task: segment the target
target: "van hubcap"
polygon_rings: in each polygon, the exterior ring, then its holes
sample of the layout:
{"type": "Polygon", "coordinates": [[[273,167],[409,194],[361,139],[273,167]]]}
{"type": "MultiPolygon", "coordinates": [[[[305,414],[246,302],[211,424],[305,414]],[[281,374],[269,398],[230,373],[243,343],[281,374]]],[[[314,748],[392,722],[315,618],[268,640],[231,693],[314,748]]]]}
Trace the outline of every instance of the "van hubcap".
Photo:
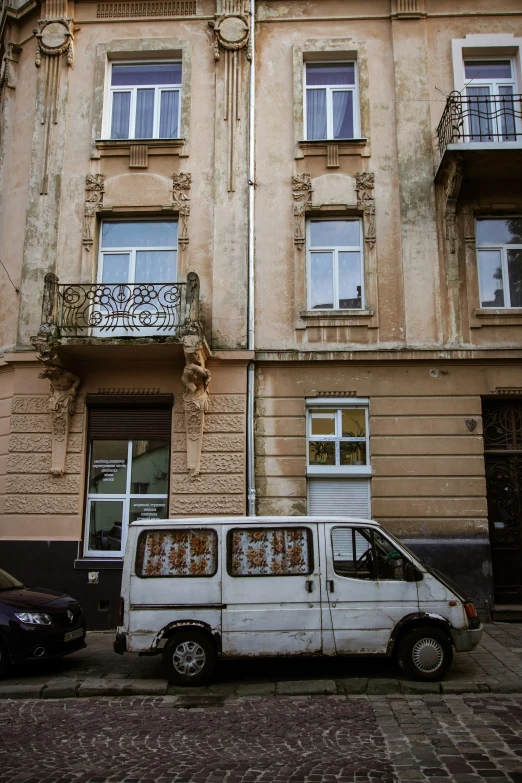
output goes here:
{"type": "Polygon", "coordinates": [[[437,640],[428,637],[417,641],[413,648],[412,656],[415,666],[421,671],[425,673],[433,673],[440,667],[443,661],[444,653],[443,648],[437,640]]]}
{"type": "Polygon", "coordinates": [[[173,652],[172,658],[174,669],[180,674],[188,676],[193,676],[199,673],[204,667],[206,660],[206,656],[204,650],[198,643],[191,641],[186,641],[178,645],[173,652]]]}

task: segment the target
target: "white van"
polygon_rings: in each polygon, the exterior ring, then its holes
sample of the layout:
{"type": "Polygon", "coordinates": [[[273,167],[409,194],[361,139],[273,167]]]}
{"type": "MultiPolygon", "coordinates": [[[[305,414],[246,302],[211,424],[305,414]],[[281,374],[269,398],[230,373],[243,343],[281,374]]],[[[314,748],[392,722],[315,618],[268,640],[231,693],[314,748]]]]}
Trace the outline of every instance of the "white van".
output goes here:
{"type": "Polygon", "coordinates": [[[468,651],[478,644],[483,630],[471,601],[441,574],[429,568],[374,520],[345,517],[287,517],[213,517],[133,522],[128,529],[122,581],[121,620],[114,646],[116,653],[162,654],[171,681],[183,685],[199,685],[211,679],[218,658],[247,656],[360,655],[394,656],[411,678],[430,681],[442,678],[452,663],[453,651],[468,651]]]}

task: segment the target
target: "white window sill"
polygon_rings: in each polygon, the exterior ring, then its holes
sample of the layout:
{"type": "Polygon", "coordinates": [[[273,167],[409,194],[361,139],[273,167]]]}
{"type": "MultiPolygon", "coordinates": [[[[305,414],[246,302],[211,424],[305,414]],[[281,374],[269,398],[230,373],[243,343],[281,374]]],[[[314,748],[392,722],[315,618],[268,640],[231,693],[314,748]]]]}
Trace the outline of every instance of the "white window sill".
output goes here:
{"type": "Polygon", "coordinates": [[[346,318],[363,317],[368,318],[374,316],[374,311],[371,307],[370,309],[329,309],[305,310],[299,311],[299,316],[302,318],[335,318],[333,319],[346,318]]]}
{"type": "Polygon", "coordinates": [[[326,466],[307,466],[307,476],[322,477],[367,477],[371,477],[372,473],[371,466],[362,465],[360,466],[326,466]]]}

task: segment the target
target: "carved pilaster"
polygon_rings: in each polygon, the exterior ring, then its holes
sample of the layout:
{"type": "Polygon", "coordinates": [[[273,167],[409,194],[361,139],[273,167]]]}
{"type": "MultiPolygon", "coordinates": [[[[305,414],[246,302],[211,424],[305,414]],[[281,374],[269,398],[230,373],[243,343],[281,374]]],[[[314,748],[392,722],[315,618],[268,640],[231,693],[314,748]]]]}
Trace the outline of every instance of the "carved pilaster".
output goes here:
{"type": "Polygon", "coordinates": [[[364,219],[364,238],[366,246],[370,248],[374,247],[376,239],[375,216],[374,177],[374,173],[360,173],[356,175],[356,185],[357,205],[359,209],[363,211],[364,219]]]}
{"type": "Polygon", "coordinates": [[[294,242],[299,250],[305,245],[306,235],[305,230],[306,224],[305,217],[306,213],[306,209],[310,207],[312,202],[312,192],[311,175],[308,173],[292,176],[292,186],[294,206],[294,242]]]}
{"type": "Polygon", "coordinates": [[[464,230],[464,237],[466,246],[473,250],[475,246],[476,239],[475,232],[475,218],[472,204],[466,203],[463,208],[464,230]]]}
{"type": "Polygon", "coordinates": [[[86,177],[86,184],[85,188],[86,192],[83,230],[82,237],[82,244],[88,252],[93,244],[93,224],[96,213],[103,206],[104,186],[104,176],[101,174],[88,174],[86,177]]]}
{"type": "Polygon", "coordinates": [[[188,219],[190,215],[190,198],[189,193],[191,185],[191,174],[181,172],[178,174],[173,174],[173,200],[172,205],[174,209],[178,211],[179,216],[178,233],[178,243],[181,249],[185,249],[189,243],[188,219]]]}
{"type": "Polygon", "coordinates": [[[45,368],[39,377],[49,379],[51,387],[51,392],[48,399],[48,407],[52,420],[52,456],[51,473],[55,476],[62,476],[65,472],[65,466],[70,418],[73,412],[75,399],[80,382],[78,376],[62,367],[52,365],[45,368]]]}
{"type": "Polygon", "coordinates": [[[184,387],[183,397],[185,414],[185,423],[187,439],[187,464],[190,477],[194,478],[198,476],[200,471],[201,455],[205,416],[208,410],[209,400],[208,388],[211,378],[210,371],[205,368],[206,355],[204,341],[198,336],[185,336],[184,341],[185,366],[182,376],[182,380],[184,387]]]}

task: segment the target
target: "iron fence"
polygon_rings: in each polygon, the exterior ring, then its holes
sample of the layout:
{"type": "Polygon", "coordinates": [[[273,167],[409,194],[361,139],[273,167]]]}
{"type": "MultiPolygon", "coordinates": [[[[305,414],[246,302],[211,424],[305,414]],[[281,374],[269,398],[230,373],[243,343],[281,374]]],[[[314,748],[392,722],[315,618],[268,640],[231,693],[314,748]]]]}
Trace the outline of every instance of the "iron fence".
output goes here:
{"type": "MultiPolygon", "coordinates": [[[[500,144],[513,141],[522,141],[522,94],[488,95],[462,95],[456,91],[448,96],[444,112],[437,128],[439,149],[442,156],[449,144],[463,142],[495,142],[500,144]]],[[[484,88],[473,88],[477,90],[484,88]]]]}

